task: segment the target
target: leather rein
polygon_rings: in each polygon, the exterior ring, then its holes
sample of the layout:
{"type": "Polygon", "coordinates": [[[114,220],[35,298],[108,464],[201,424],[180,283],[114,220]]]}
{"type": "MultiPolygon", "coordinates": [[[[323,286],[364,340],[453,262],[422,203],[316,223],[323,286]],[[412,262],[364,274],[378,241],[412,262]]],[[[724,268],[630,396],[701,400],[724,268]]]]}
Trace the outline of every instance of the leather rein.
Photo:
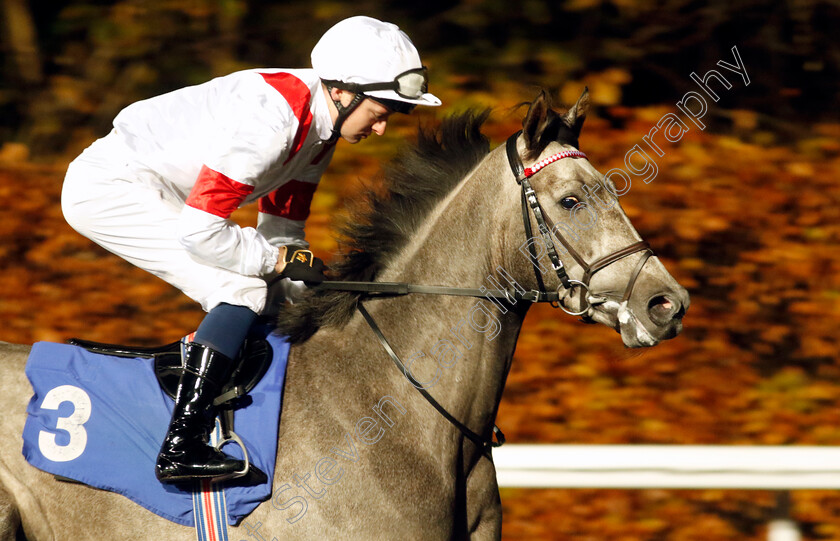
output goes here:
{"type": "MultiPolygon", "coordinates": [[[[584,316],[584,321],[590,322],[585,315],[594,304],[604,302],[606,298],[594,298],[589,294],[589,281],[596,272],[621,259],[636,252],[645,252],[631,277],[623,295],[622,303],[629,299],[638,276],[647,260],[654,253],[647,242],[640,241],[599,259],[590,266],[556,229],[555,225],[543,210],[528,179],[544,167],[562,158],[587,158],[581,151],[565,151],[551,156],[525,169],[516,147],[520,131],[510,136],[505,144],[509,164],[517,182],[521,187],[522,215],[527,240],[532,238],[531,218],[528,209],[532,211],[553,268],[561,284],[556,291],[547,291],[538,265],[534,263],[535,274],[539,290],[521,291],[513,287],[501,290],[497,289],[436,286],[390,282],[325,281],[314,289],[321,290],[355,291],[365,293],[365,297],[392,297],[410,294],[424,294],[491,298],[511,305],[521,300],[531,303],[547,302],[571,315],[584,316]],[[584,271],[582,280],[570,279],[558,255],[552,236],[558,238],[565,249],[584,271]],[[561,302],[560,288],[570,291],[577,286],[581,287],[581,306],[586,306],[578,311],[568,310],[561,302]]],[[[459,421],[434,399],[412,375],[390,344],[359,298],[356,306],[394,363],[418,391],[440,414],[478,447],[484,455],[492,460],[492,448],[501,446],[506,440],[502,431],[494,424],[492,433],[497,439],[481,436],[459,421]]],[[[538,260],[533,244],[529,243],[528,247],[533,263],[538,260]]]]}

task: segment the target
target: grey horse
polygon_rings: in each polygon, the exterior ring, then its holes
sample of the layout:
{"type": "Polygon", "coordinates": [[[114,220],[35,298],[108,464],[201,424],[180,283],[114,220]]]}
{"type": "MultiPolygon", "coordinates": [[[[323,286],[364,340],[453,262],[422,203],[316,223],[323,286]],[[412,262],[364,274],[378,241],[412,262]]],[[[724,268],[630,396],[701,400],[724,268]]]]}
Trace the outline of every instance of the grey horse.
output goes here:
{"type": "MultiPolygon", "coordinates": [[[[489,453],[431,407],[414,386],[423,387],[458,421],[485,439],[489,439],[528,302],[458,296],[408,295],[392,298],[369,298],[357,292],[316,291],[305,301],[282,310],[277,327],[294,342],[289,359],[272,496],[229,532],[231,540],[316,539],[400,540],[500,539],[502,523],[501,505],[494,466],[489,453]],[[399,371],[356,306],[361,302],[406,366],[399,371]]],[[[357,213],[345,231],[347,251],[332,267],[336,279],[455,286],[558,291],[564,309],[616,329],[627,347],[651,346],[678,335],[689,296],[651,252],[639,249],[607,263],[588,278],[588,290],[574,282],[563,285],[548,260],[546,245],[534,242],[537,261],[528,254],[521,193],[503,147],[492,150],[480,130],[488,113],[467,113],[447,120],[434,132],[421,131],[417,145],[386,168],[387,194],[369,194],[368,209],[357,213]]],[[[21,435],[31,388],[23,373],[29,346],[1,344],[0,378],[3,442],[0,448],[0,541],[29,540],[192,540],[195,532],[157,516],[119,495],[59,481],[23,461],[21,435]]],[[[556,160],[529,179],[554,236],[563,238],[556,251],[570,279],[582,279],[585,265],[641,241],[617,201],[598,206],[595,225],[582,230],[571,221],[569,208],[578,206],[599,189],[603,204],[615,187],[584,158],[556,160]]],[[[543,92],[531,103],[513,150],[528,167],[575,147],[589,103],[586,92],[566,114],[554,112],[543,92]]]]}

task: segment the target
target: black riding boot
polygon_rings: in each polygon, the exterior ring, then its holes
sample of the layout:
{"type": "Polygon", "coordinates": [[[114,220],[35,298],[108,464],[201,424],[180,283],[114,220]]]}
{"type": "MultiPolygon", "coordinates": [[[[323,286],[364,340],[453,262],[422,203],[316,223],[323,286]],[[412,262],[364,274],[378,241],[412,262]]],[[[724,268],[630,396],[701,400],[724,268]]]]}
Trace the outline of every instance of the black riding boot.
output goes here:
{"type": "Polygon", "coordinates": [[[209,436],[215,425],[215,410],[212,403],[232,371],[233,360],[206,346],[193,342],[185,346],[185,369],[180,378],[171,422],[156,463],[155,472],[158,479],[163,482],[175,482],[198,478],[223,479],[244,468],[244,461],[233,458],[209,445],[209,436]]]}

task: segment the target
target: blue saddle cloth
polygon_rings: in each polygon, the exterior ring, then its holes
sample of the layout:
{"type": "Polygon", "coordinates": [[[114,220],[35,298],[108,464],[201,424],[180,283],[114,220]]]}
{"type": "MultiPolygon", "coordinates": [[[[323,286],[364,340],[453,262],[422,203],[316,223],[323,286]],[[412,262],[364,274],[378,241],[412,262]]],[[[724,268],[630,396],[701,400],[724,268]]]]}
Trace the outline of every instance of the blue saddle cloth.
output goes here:
{"type": "MultiPolygon", "coordinates": [[[[173,402],[160,388],[150,359],[120,358],[93,353],[77,346],[40,342],[33,346],[25,371],[35,391],[27,409],[28,416],[23,433],[23,455],[30,464],[44,471],[79,481],[94,487],[119,493],[162,517],[186,526],[195,526],[191,492],[159,482],[154,475],[154,465],[171,417],[173,402]]],[[[285,339],[266,332],[259,333],[268,340],[274,352],[274,358],[266,374],[250,393],[251,403],[235,411],[235,430],[247,447],[250,460],[268,475],[268,481],[261,485],[245,487],[225,483],[224,489],[230,523],[236,524],[270,495],[276,455],[281,398],[289,347],[285,339]]],[[[243,458],[238,446],[228,444],[222,449],[233,456],[243,458]]]]}

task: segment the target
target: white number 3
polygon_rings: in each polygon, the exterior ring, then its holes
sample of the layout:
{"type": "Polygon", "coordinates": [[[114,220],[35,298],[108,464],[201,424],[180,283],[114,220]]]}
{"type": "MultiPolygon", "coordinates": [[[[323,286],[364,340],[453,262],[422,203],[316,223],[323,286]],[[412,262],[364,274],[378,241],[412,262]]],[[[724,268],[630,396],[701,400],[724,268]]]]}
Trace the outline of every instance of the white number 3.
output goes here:
{"type": "Polygon", "coordinates": [[[87,434],[82,425],[91,417],[91,403],[89,395],[83,390],[71,385],[63,385],[51,389],[46,395],[41,405],[41,409],[57,410],[62,402],[71,402],[74,407],[73,413],[67,417],[58,417],[55,429],[66,431],[69,435],[69,442],[65,445],[56,444],[56,435],[50,432],[40,431],[38,443],[40,450],[44,457],[55,462],[66,462],[76,459],[84,452],[87,441],[87,434]]]}

